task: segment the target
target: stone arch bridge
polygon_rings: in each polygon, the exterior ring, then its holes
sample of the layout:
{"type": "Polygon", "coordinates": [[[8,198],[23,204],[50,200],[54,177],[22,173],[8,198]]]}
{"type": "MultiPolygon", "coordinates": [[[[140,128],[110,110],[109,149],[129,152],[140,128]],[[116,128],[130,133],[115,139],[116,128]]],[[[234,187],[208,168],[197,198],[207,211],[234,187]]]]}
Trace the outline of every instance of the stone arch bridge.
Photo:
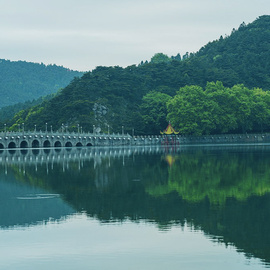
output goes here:
{"type": "Polygon", "coordinates": [[[72,133],[50,132],[2,132],[0,135],[0,149],[17,148],[37,148],[60,147],[77,147],[96,146],[125,145],[130,145],[131,136],[123,134],[113,135],[96,134],[78,133],[72,133]]]}
{"type": "Polygon", "coordinates": [[[270,143],[270,133],[258,134],[241,134],[223,135],[193,136],[185,136],[177,135],[172,139],[170,136],[171,141],[163,135],[159,136],[154,135],[148,136],[131,136],[128,134],[102,134],[92,133],[58,132],[49,131],[45,132],[41,131],[38,132],[32,131],[26,132],[0,132],[0,149],[10,149],[44,148],[78,147],[103,146],[150,146],[163,145],[168,146],[172,145],[175,146],[179,145],[200,144],[245,144],[270,143]]]}
{"type": "Polygon", "coordinates": [[[73,147],[79,147],[102,146],[117,146],[140,145],[156,145],[160,144],[162,140],[162,136],[155,136],[133,137],[128,134],[101,134],[89,133],[49,132],[32,132],[0,132],[0,149],[28,148],[40,148],[73,147]]]}

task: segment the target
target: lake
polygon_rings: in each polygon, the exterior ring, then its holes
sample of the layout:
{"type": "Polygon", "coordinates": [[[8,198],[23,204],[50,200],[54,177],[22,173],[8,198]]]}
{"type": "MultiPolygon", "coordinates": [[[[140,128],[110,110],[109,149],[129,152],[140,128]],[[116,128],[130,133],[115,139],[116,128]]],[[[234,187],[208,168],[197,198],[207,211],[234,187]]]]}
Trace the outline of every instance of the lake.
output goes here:
{"type": "Polygon", "coordinates": [[[176,148],[165,148],[161,147],[54,149],[0,150],[0,269],[10,270],[77,269],[125,270],[202,269],[212,270],[243,269],[270,269],[270,145],[180,146],[176,148]]]}

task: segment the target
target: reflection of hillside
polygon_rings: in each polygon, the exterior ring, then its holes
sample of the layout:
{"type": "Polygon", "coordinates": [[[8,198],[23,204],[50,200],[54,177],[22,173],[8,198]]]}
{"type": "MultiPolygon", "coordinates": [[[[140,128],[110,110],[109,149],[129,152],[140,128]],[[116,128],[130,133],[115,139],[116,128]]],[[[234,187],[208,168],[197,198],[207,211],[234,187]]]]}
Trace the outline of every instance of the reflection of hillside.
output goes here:
{"type": "Polygon", "coordinates": [[[27,226],[50,220],[59,220],[68,215],[74,213],[74,210],[68,205],[62,201],[61,197],[57,194],[48,194],[48,192],[40,188],[39,188],[25,184],[21,184],[15,181],[14,180],[14,176],[10,174],[9,176],[0,175],[0,223],[0,227],[27,226]]]}
{"type": "Polygon", "coordinates": [[[150,195],[159,196],[175,191],[184,199],[191,202],[198,202],[207,197],[211,203],[218,204],[224,204],[227,198],[233,197],[239,200],[245,200],[252,195],[262,195],[270,192],[270,173],[269,164],[270,158],[259,152],[248,153],[242,152],[243,153],[222,152],[218,155],[214,155],[211,152],[197,151],[195,156],[193,153],[185,152],[176,158],[174,163],[169,170],[169,178],[167,184],[161,186],[154,183],[146,189],[150,195]]]}
{"type": "Polygon", "coordinates": [[[269,170],[267,166],[270,162],[270,153],[267,148],[256,148],[253,152],[235,148],[231,149],[211,150],[206,148],[199,150],[182,149],[170,167],[162,155],[158,153],[149,153],[145,154],[135,153],[124,156],[99,156],[99,163],[94,159],[88,159],[71,161],[63,168],[63,163],[56,163],[47,170],[47,164],[27,165],[24,172],[19,170],[19,166],[11,168],[19,182],[44,189],[52,193],[60,194],[63,199],[77,211],[84,211],[90,216],[98,219],[102,222],[109,222],[120,221],[128,219],[136,222],[143,220],[156,223],[162,229],[168,229],[176,224],[188,224],[203,231],[212,237],[216,237],[227,244],[232,244],[248,255],[256,256],[270,263],[270,238],[267,231],[270,226],[270,219],[269,170]]]}

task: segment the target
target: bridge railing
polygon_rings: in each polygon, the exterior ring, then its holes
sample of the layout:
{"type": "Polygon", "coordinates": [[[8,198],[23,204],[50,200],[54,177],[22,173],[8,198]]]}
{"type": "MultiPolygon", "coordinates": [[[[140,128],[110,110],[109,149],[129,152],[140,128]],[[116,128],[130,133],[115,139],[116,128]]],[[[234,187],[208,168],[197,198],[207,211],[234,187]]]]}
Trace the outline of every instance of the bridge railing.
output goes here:
{"type": "Polygon", "coordinates": [[[73,132],[63,131],[65,132],[57,131],[5,131],[7,132],[4,131],[0,132],[0,136],[4,137],[5,136],[24,136],[32,135],[30,136],[40,135],[47,136],[45,135],[64,136],[81,136],[83,137],[88,136],[95,137],[93,136],[102,137],[130,137],[132,136],[127,133],[126,134],[122,133],[113,133],[109,134],[105,133],[93,133],[87,132],[89,133],[81,132],[83,133],[73,132]]]}

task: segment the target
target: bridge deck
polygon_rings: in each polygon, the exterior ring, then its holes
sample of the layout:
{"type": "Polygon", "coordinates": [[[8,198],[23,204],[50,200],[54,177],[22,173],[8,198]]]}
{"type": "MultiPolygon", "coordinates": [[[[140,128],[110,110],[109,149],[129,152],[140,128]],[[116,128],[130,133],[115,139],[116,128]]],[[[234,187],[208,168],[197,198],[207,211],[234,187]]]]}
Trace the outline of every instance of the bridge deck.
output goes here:
{"type": "Polygon", "coordinates": [[[58,147],[75,147],[98,146],[116,146],[154,144],[160,144],[162,140],[162,136],[155,136],[133,137],[128,134],[103,134],[66,132],[32,132],[0,132],[0,149],[21,148],[35,148],[58,147]]]}
{"type": "Polygon", "coordinates": [[[178,135],[170,136],[166,135],[152,136],[131,136],[128,134],[108,134],[64,132],[32,132],[0,132],[0,149],[5,149],[18,148],[22,149],[27,148],[48,148],[71,147],[107,146],[138,146],[149,145],[147,146],[156,145],[171,145],[175,146],[179,145],[196,144],[225,144],[270,143],[270,133],[258,134],[232,134],[218,135],[196,136],[184,136],[178,135]]]}

